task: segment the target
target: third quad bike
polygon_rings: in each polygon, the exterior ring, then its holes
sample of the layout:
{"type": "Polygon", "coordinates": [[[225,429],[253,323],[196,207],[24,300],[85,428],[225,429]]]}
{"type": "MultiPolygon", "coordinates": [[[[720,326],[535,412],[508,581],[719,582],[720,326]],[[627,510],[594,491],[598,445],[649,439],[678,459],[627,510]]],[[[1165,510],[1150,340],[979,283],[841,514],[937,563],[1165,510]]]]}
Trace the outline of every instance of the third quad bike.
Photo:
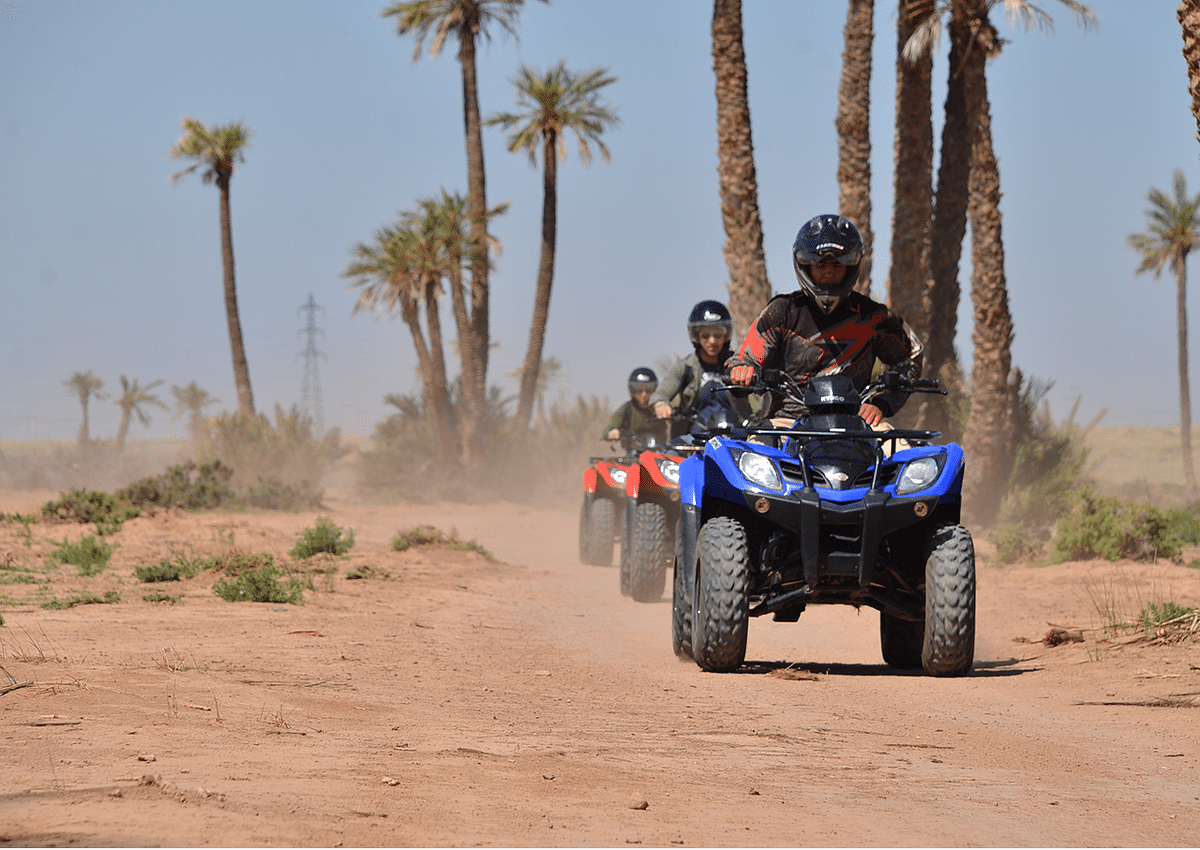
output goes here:
{"type": "Polygon", "coordinates": [[[809,604],[845,604],[877,608],[883,661],[894,668],[919,668],[934,676],[958,676],[971,670],[974,648],[976,578],[972,537],[960,521],[964,455],[958,444],[931,445],[938,432],[906,430],[874,431],[856,413],[877,392],[940,392],[935,381],[907,381],[891,373],[858,393],[847,376],[817,376],[801,387],[784,373],[763,369],[760,389],[787,394],[811,411],[791,428],[750,428],[709,439],[703,452],[680,463],[681,514],[673,593],[673,648],[680,657],[691,657],[705,671],[734,671],[745,659],[749,618],[772,613],[776,621],[795,622],[809,604]]]}
{"type": "Polygon", "coordinates": [[[584,493],[579,522],[579,559],[582,563],[600,566],[611,566],[614,544],[621,535],[621,526],[623,521],[626,478],[630,466],[636,462],[636,455],[627,454],[621,457],[592,457],[583,475],[584,493]]]}

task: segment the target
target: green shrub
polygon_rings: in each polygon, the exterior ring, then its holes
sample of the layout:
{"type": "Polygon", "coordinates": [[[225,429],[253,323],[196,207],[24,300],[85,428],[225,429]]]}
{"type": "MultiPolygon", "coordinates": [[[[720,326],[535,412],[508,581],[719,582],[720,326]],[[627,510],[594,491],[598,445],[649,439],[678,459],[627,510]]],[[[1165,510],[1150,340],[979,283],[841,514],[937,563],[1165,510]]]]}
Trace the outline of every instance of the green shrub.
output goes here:
{"type": "Polygon", "coordinates": [[[217,459],[204,464],[198,465],[192,461],[169,468],[166,473],[142,479],[117,492],[116,497],[138,507],[179,507],[192,510],[217,508],[234,501],[234,492],[230,484],[234,470],[217,459]]]}
{"type": "Polygon", "coordinates": [[[241,501],[247,506],[264,510],[296,511],[304,509],[314,509],[322,506],[322,493],[312,490],[306,485],[288,485],[276,478],[260,478],[256,483],[245,488],[241,501]]]}
{"type": "Polygon", "coordinates": [[[43,517],[49,520],[62,522],[95,523],[98,533],[103,534],[115,533],[121,529],[124,521],[140,516],[140,510],[127,501],[102,492],[78,489],[66,494],[61,494],[60,500],[44,504],[42,508],[43,517]]]}
{"type": "Polygon", "coordinates": [[[262,565],[242,573],[235,578],[218,580],[213,586],[213,591],[224,600],[230,602],[248,601],[274,603],[303,604],[304,582],[297,578],[290,578],[285,585],[279,578],[284,572],[273,561],[270,555],[264,555],[265,561],[262,565]]]}
{"type": "Polygon", "coordinates": [[[102,597],[94,594],[82,593],[64,600],[53,598],[41,604],[42,609],[53,610],[63,610],[80,605],[91,604],[114,604],[119,603],[121,598],[118,591],[107,591],[102,597]]]}
{"type": "Polygon", "coordinates": [[[1172,601],[1163,603],[1150,602],[1141,610],[1138,620],[1138,625],[1144,629],[1149,630],[1168,622],[1193,614],[1195,609],[1181,606],[1172,601]]]}
{"type": "Polygon", "coordinates": [[[76,566],[82,576],[93,576],[104,570],[116,546],[92,535],[84,536],[78,543],[70,543],[65,539],[49,557],[51,561],[76,566]]]}
{"type": "Polygon", "coordinates": [[[438,529],[428,525],[414,527],[406,531],[398,532],[393,538],[391,544],[392,549],[396,551],[405,551],[411,547],[447,543],[451,540],[438,529]]]}
{"type": "Polygon", "coordinates": [[[224,459],[236,472],[236,479],[244,482],[272,476],[289,485],[316,486],[337,460],[353,449],[341,445],[340,430],[335,428],[320,437],[312,435],[312,418],[303,416],[294,405],[288,412],[276,403],[274,426],[262,413],[250,416],[227,412],[207,422],[198,441],[199,451],[203,457],[224,459]]]}
{"type": "Polygon", "coordinates": [[[405,551],[411,547],[418,546],[445,545],[449,548],[456,551],[471,551],[479,553],[489,560],[494,560],[493,556],[485,547],[474,541],[463,541],[459,539],[456,532],[447,535],[435,527],[427,525],[413,527],[407,531],[399,532],[393,537],[391,544],[393,551],[405,551]]]}
{"type": "Polygon", "coordinates": [[[289,553],[294,558],[305,559],[319,553],[327,553],[335,555],[345,555],[354,544],[355,534],[354,529],[344,529],[334,524],[329,516],[320,516],[317,520],[316,526],[305,529],[289,553]]]}
{"type": "Polygon", "coordinates": [[[1180,558],[1184,545],[1200,543],[1200,519],[1190,512],[1178,509],[1164,511],[1147,504],[1124,501],[1115,496],[1099,496],[1089,486],[1075,492],[1075,502],[1068,513],[1059,520],[1052,555],[1054,562],[1100,558],[1108,560],[1126,559],[1148,561],[1160,557],[1175,560],[1180,558]]]}
{"type": "Polygon", "coordinates": [[[134,571],[136,578],[143,583],[149,583],[177,581],[195,576],[212,563],[209,559],[187,558],[182,558],[174,562],[164,558],[157,564],[135,566],[134,571]]]}
{"type": "Polygon", "coordinates": [[[269,568],[275,568],[273,557],[266,553],[250,553],[235,550],[211,556],[207,561],[207,565],[212,569],[231,577],[237,577],[249,572],[269,568]]]}
{"type": "Polygon", "coordinates": [[[374,565],[367,564],[354,567],[348,570],[345,577],[348,580],[377,579],[385,579],[391,577],[388,572],[374,565]]]}

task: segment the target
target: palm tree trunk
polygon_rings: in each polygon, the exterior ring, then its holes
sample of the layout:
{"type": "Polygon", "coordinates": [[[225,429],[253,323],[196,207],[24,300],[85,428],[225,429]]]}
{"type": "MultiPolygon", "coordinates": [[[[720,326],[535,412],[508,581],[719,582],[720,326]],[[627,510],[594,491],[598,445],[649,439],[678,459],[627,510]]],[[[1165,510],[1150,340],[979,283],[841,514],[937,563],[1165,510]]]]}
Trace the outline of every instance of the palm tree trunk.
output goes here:
{"type": "Polygon", "coordinates": [[[870,83],[872,60],[874,0],[850,0],[845,28],[845,43],[838,97],[838,114],[835,122],[838,134],[838,155],[839,213],[855,223],[862,237],[865,250],[855,290],[870,295],[871,281],[870,275],[873,252],[873,230],[871,226],[870,106],[870,83]]]}
{"type": "Polygon", "coordinates": [[[426,342],[425,335],[420,323],[420,304],[416,295],[408,291],[404,291],[400,295],[402,318],[410,330],[418,360],[418,368],[422,378],[422,396],[425,408],[432,421],[441,460],[447,461],[453,457],[453,444],[451,436],[451,428],[445,409],[435,390],[436,379],[431,350],[426,342]]]}
{"type": "Polygon", "coordinates": [[[729,307],[738,338],[747,331],[771,297],[771,287],[767,276],[761,219],[757,199],[757,181],[754,161],[740,0],[713,0],[712,39],[717,107],[718,163],[722,217],[725,232],[724,255],[728,270],[729,307]]]}
{"type": "Polygon", "coordinates": [[[1198,127],[1197,136],[1200,140],[1200,0],[1182,0],[1177,10],[1177,19],[1182,27],[1183,53],[1188,69],[1189,90],[1192,100],[1192,111],[1198,127]]]}
{"type": "Polygon", "coordinates": [[[543,133],[543,160],[544,164],[543,187],[542,237],[537,286],[530,330],[529,342],[522,372],[522,378],[515,425],[520,434],[528,429],[537,388],[552,288],[556,245],[557,171],[557,134],[551,129],[543,133]]]}
{"type": "Polygon", "coordinates": [[[1175,271],[1177,287],[1178,355],[1178,368],[1180,379],[1180,396],[1181,448],[1186,496],[1190,501],[1197,497],[1197,485],[1195,476],[1191,438],[1190,387],[1188,368],[1186,266],[1186,252],[1179,262],[1175,264],[1175,271]]]}
{"type": "Polygon", "coordinates": [[[433,280],[425,283],[424,292],[426,322],[429,332],[429,349],[430,381],[428,389],[431,410],[438,433],[437,438],[443,462],[453,463],[457,441],[451,409],[437,294],[438,282],[433,280]]]}
{"type": "Polygon", "coordinates": [[[89,405],[87,396],[83,395],[80,400],[82,409],[82,421],[78,437],[78,441],[81,446],[86,446],[90,440],[89,417],[89,405]]]}
{"type": "Polygon", "coordinates": [[[972,239],[973,271],[971,285],[974,321],[970,411],[964,437],[964,448],[968,461],[963,493],[964,510],[972,521],[986,525],[995,521],[1012,468],[1011,421],[1016,395],[1010,375],[1013,328],[1008,303],[1001,228],[999,167],[993,149],[985,63],[992,50],[998,50],[998,35],[985,16],[979,17],[979,47],[964,65],[973,136],[968,209],[972,239]]]}
{"type": "Polygon", "coordinates": [[[220,202],[220,223],[224,280],[224,294],[235,381],[239,404],[239,414],[248,417],[253,417],[255,413],[248,366],[244,346],[238,308],[235,279],[229,196],[229,174],[217,177],[220,202]]]}
{"type": "MultiPolygon", "coordinates": [[[[961,295],[958,277],[962,246],[966,231],[970,161],[970,132],[964,88],[963,62],[973,46],[973,31],[961,5],[955,4],[949,28],[950,40],[947,94],[945,104],[932,232],[937,238],[931,240],[930,257],[931,281],[927,300],[929,325],[925,348],[927,373],[937,379],[947,365],[957,364],[954,342],[956,334],[958,306],[961,295]]],[[[940,396],[922,396],[918,427],[944,431],[950,425],[945,399],[940,396]]]]}
{"type": "Polygon", "coordinates": [[[462,459],[465,464],[471,464],[479,424],[484,412],[489,348],[489,273],[490,267],[487,222],[486,184],[480,113],[478,100],[474,32],[467,29],[460,33],[460,62],[462,66],[464,122],[466,140],[471,246],[471,336],[462,342],[463,377],[462,459]]]}
{"type": "MultiPolygon", "coordinates": [[[[930,279],[929,248],[932,213],[932,158],[933,144],[931,94],[932,54],[928,51],[912,62],[907,61],[897,52],[897,74],[894,202],[892,223],[891,264],[888,283],[889,303],[892,310],[904,318],[920,339],[925,340],[929,326],[923,299],[930,279]]],[[[901,0],[897,30],[900,52],[918,25],[933,12],[933,0],[901,0]]]]}

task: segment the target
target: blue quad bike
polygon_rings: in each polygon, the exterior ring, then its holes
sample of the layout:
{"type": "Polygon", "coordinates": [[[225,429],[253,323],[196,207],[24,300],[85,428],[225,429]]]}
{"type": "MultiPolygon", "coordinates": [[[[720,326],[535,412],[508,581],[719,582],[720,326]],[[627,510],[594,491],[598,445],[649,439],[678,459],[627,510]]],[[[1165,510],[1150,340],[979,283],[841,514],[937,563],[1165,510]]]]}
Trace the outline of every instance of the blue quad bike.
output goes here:
{"type": "Polygon", "coordinates": [[[776,621],[795,622],[810,604],[842,604],[877,608],[882,659],[892,668],[919,669],[934,677],[968,674],[973,662],[976,607],[976,580],[973,540],[959,518],[965,458],[958,444],[931,445],[938,432],[909,430],[873,431],[857,414],[862,402],[881,392],[941,392],[936,381],[906,380],[889,373],[859,393],[846,376],[820,376],[800,386],[783,372],[763,370],[757,390],[780,393],[802,402],[810,412],[789,428],[739,428],[708,440],[702,453],[685,459],[679,468],[681,502],[673,585],[672,641],[675,653],[709,671],[732,672],[745,662],[749,618],[771,614],[776,621]]]}

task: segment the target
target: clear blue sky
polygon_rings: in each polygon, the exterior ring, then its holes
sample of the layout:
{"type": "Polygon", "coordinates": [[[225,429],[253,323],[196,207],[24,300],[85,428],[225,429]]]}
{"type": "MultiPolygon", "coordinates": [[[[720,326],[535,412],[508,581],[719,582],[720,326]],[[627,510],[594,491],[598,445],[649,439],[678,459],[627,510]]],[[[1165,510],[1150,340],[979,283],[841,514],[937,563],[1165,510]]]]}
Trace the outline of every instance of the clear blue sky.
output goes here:
{"type": "MultiPolygon", "coordinates": [[[[435,60],[410,61],[415,44],[381,16],[384,0],[306,2],[134,0],[1,0],[0,5],[0,271],[6,300],[0,314],[0,440],[74,438],[80,409],[61,381],[90,368],[115,392],[121,375],[168,387],[196,381],[231,410],[237,405],[223,308],[216,189],[193,177],[173,186],[168,177],[184,165],[168,156],[185,115],[213,124],[242,120],[255,136],[232,182],[232,215],[240,306],[256,405],[265,412],[301,401],[306,299],[316,298],[325,422],[362,436],[391,411],[383,396],[418,390],[411,338],[401,320],[349,315],[357,295],[340,276],[354,246],[423,196],[467,189],[459,69],[452,46],[435,60]]],[[[1055,32],[1017,30],[1001,16],[997,24],[1010,43],[989,68],[992,120],[1002,179],[1006,269],[1015,326],[1014,361],[1029,375],[1055,380],[1052,408],[1061,419],[1077,397],[1083,422],[1106,406],[1105,426],[1178,423],[1174,281],[1132,274],[1138,260],[1124,239],[1145,227],[1146,193],[1153,185],[1169,191],[1174,168],[1184,168],[1192,193],[1200,191],[1200,163],[1173,0],[1094,0],[1100,30],[1084,34],[1059,2],[1039,0],[1056,22],[1055,32]]],[[[517,41],[500,33],[480,50],[481,106],[485,114],[513,107],[512,77],[521,62],[542,70],[562,58],[576,71],[604,66],[620,79],[606,91],[623,124],[606,136],[613,161],[581,166],[574,144],[560,169],[559,252],[545,355],[561,359],[566,371],[551,395],[598,394],[619,402],[629,370],[686,352],[685,315],[698,299],[725,298],[709,27],[712,4],[701,0],[560,0],[526,6],[517,41]]],[[[777,291],[793,290],[790,243],[805,218],[837,208],[835,116],[845,3],[828,0],[746,0],[744,20],[754,138],[770,280],[777,291]]],[[[540,174],[493,129],[485,132],[489,203],[512,202],[493,230],[504,246],[492,278],[494,358],[489,380],[515,395],[511,373],[523,360],[536,272],[541,199],[540,174]]],[[[883,298],[890,234],[895,70],[894,3],[877,0],[873,109],[874,295],[883,298]]],[[[183,424],[155,410],[150,428],[134,423],[130,438],[183,435],[183,424]]],[[[112,437],[120,412],[111,401],[92,403],[92,436],[112,437]]],[[[935,66],[935,132],[939,132],[946,64],[944,42],[935,66]]],[[[1192,315],[1193,374],[1200,374],[1200,311],[1192,315]]],[[[970,356],[970,318],[964,308],[956,344],[970,356]]],[[[965,255],[960,276],[966,294],[971,270],[965,255]]]]}

